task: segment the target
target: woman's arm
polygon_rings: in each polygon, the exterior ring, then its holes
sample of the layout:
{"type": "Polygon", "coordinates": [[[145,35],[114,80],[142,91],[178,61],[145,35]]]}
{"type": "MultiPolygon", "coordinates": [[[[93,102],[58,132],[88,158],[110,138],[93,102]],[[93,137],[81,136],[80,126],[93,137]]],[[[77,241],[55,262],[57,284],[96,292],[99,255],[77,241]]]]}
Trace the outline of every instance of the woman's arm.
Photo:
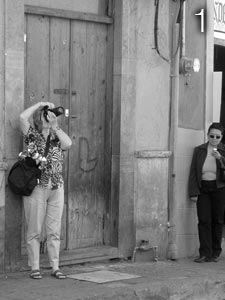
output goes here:
{"type": "Polygon", "coordinates": [[[189,175],[188,185],[188,189],[189,197],[196,197],[199,193],[199,189],[197,181],[196,165],[197,157],[197,148],[195,148],[194,151],[192,158],[190,170],[189,175]]]}
{"type": "Polygon", "coordinates": [[[68,150],[72,145],[72,141],[68,135],[57,125],[57,126],[52,127],[53,132],[55,132],[58,137],[61,144],[61,148],[64,150],[68,150]]]}
{"type": "Polygon", "coordinates": [[[31,124],[30,123],[29,119],[38,108],[42,106],[49,105],[50,108],[53,104],[48,102],[39,102],[31,106],[25,110],[20,114],[20,126],[21,130],[25,136],[27,134],[31,124]]]}
{"type": "Polygon", "coordinates": [[[48,118],[49,123],[51,126],[52,131],[57,135],[61,144],[61,148],[64,150],[66,150],[70,148],[72,144],[72,142],[69,136],[58,126],[57,119],[54,113],[52,112],[48,112],[47,118],[48,118]]]}

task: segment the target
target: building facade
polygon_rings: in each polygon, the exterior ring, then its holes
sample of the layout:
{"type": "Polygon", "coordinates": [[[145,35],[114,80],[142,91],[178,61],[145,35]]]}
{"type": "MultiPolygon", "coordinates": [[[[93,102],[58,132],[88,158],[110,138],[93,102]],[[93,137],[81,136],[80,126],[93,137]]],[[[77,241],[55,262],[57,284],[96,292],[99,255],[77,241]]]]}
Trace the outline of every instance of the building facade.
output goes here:
{"type": "MultiPolygon", "coordinates": [[[[212,0],[188,1],[170,0],[113,0],[69,0],[65,1],[47,0],[0,0],[1,23],[0,28],[0,101],[2,109],[0,115],[1,132],[0,147],[0,268],[2,272],[24,267],[26,258],[25,241],[26,230],[21,199],[10,192],[7,185],[7,176],[10,168],[17,158],[22,146],[22,137],[19,130],[18,116],[23,109],[39,101],[52,101],[65,107],[66,115],[59,120],[60,124],[71,136],[74,144],[65,159],[65,206],[63,219],[61,255],[63,264],[117,257],[132,257],[134,250],[142,240],[148,241],[150,247],[157,247],[159,259],[194,256],[198,249],[196,206],[189,201],[187,194],[187,181],[190,162],[194,146],[204,142],[208,125],[221,113],[213,100],[214,42],[214,9],[212,0]],[[200,72],[190,71],[194,57],[200,61],[200,72]],[[181,57],[185,59],[183,73],[179,71],[181,57]]],[[[43,231],[43,252],[45,252],[43,231]]]]}

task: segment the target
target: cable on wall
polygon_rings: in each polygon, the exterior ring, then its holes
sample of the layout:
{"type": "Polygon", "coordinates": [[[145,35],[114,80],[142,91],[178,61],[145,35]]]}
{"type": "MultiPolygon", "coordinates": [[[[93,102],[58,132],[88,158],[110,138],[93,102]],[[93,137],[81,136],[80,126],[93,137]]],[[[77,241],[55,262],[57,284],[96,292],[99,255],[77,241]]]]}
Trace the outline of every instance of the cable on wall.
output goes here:
{"type": "MultiPolygon", "coordinates": [[[[179,1],[179,6],[176,13],[175,18],[174,26],[177,22],[179,24],[181,23],[180,18],[181,20],[181,15],[180,17],[181,12],[182,4],[184,0],[178,0],[174,1],[174,0],[172,1],[177,2],[179,1]]],[[[181,44],[181,40],[182,36],[181,25],[179,28],[179,36],[176,49],[174,53],[172,53],[172,60],[175,57],[181,44]]]]}
{"type": "Polygon", "coordinates": [[[169,59],[162,55],[159,48],[158,41],[158,32],[159,28],[158,26],[159,10],[159,0],[155,0],[155,8],[156,6],[155,10],[154,23],[154,36],[155,48],[158,54],[161,58],[167,62],[169,62],[169,59]]]}

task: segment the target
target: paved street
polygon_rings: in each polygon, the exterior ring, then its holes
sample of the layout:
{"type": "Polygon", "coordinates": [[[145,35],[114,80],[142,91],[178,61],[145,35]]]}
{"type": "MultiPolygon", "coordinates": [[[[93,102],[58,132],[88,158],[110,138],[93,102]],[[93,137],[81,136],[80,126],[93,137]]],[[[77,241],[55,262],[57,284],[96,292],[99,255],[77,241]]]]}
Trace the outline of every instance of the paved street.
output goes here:
{"type": "Polygon", "coordinates": [[[20,272],[1,275],[0,284],[0,300],[42,300],[46,299],[51,300],[103,300],[107,299],[114,300],[120,300],[124,299],[135,300],[225,300],[225,258],[221,258],[220,262],[215,263],[213,262],[209,263],[197,264],[190,259],[175,261],[163,261],[143,263],[133,263],[129,261],[114,261],[99,263],[94,263],[64,267],[61,269],[67,274],[76,274],[92,272],[103,270],[118,272],[135,275],[139,275],[140,277],[124,280],[101,283],[77,280],[69,278],[65,280],[58,280],[50,276],[50,270],[46,269],[42,270],[43,280],[33,280],[29,278],[29,272],[20,272]]]}

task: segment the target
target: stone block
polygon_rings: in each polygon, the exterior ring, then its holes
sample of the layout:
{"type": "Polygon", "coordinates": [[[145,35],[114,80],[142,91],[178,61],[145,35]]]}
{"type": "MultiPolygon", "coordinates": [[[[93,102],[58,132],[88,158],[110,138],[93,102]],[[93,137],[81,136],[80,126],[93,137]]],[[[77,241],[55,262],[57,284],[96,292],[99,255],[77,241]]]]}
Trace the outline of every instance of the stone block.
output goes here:
{"type": "Polygon", "coordinates": [[[137,159],[137,166],[135,178],[135,214],[136,236],[136,245],[142,240],[148,240],[151,246],[158,246],[159,257],[165,257],[165,251],[167,244],[167,238],[168,206],[168,158],[156,157],[152,158],[141,158],[137,159]]]}
{"type": "Polygon", "coordinates": [[[5,2],[5,9],[6,17],[5,15],[6,25],[6,54],[8,50],[24,51],[24,1],[22,0],[12,1],[10,0],[5,2]]]}
{"type": "Polygon", "coordinates": [[[165,68],[158,66],[153,70],[151,66],[148,67],[147,63],[138,61],[137,66],[136,93],[136,111],[135,115],[136,123],[136,144],[137,149],[144,150],[146,149],[151,150],[157,150],[168,149],[169,119],[169,103],[168,99],[169,89],[169,69],[166,65],[165,68]]]}
{"type": "Polygon", "coordinates": [[[122,57],[125,58],[136,58],[137,54],[137,43],[136,38],[137,18],[137,1],[135,0],[123,0],[123,6],[122,27],[122,57]]]}
{"type": "Polygon", "coordinates": [[[135,253],[134,254],[133,260],[136,262],[146,262],[157,261],[158,257],[157,248],[150,248],[152,249],[145,250],[145,251],[137,249],[135,253]]]}

